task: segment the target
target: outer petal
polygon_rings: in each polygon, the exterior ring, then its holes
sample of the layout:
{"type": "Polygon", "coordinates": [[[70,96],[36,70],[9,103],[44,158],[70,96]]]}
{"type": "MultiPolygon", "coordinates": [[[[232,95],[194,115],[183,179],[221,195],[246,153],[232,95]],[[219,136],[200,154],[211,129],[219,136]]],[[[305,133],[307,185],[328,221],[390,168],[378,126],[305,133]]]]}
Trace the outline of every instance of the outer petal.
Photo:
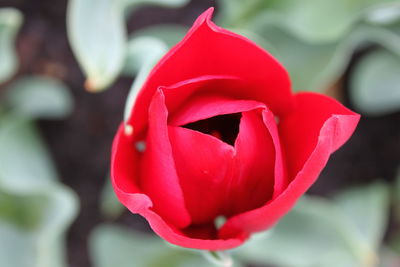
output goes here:
{"type": "Polygon", "coordinates": [[[281,137],[286,150],[288,161],[289,174],[295,176],[285,191],[284,191],[274,199],[262,207],[251,211],[240,214],[229,219],[224,225],[220,231],[221,238],[259,231],[270,227],[274,224],[293,207],[296,202],[315,181],[328,160],[331,153],[341,146],[352,134],[359,120],[359,115],[350,111],[336,101],[323,95],[308,93],[296,94],[297,105],[296,110],[281,121],[280,126],[281,137]]]}
{"type": "Polygon", "coordinates": [[[218,27],[210,20],[213,12],[212,7],[199,17],[192,28],[182,41],[175,46],[158,64],[153,70],[138,96],[129,121],[139,133],[146,127],[148,106],[154,93],[159,86],[169,86],[180,81],[206,75],[230,75],[238,77],[250,84],[247,91],[250,98],[264,103],[278,116],[290,111],[293,99],[290,90],[290,84],[287,72],[271,55],[251,41],[243,37],[218,27]]]}
{"type": "Polygon", "coordinates": [[[190,238],[184,233],[180,231],[172,226],[169,225],[157,214],[150,209],[140,214],[148,220],[152,229],[160,236],[169,242],[176,245],[189,248],[209,250],[211,251],[232,249],[242,244],[248,237],[248,235],[244,234],[236,236],[231,238],[225,239],[217,239],[211,240],[196,238],[190,238]]]}
{"type": "Polygon", "coordinates": [[[146,150],[143,157],[141,168],[140,181],[140,185],[144,192],[150,197],[154,204],[154,210],[164,218],[173,224],[180,228],[187,227],[190,223],[190,217],[185,205],[183,194],[180,186],[173,159],[171,146],[168,135],[167,122],[168,113],[165,106],[163,93],[160,89],[155,95],[149,110],[149,128],[146,143],[146,150]]]}
{"type": "Polygon", "coordinates": [[[333,142],[329,152],[332,153],[347,141],[352,134],[359,120],[359,115],[346,108],[338,102],[331,98],[320,94],[312,93],[299,93],[295,95],[297,106],[295,111],[286,117],[282,118],[279,127],[280,134],[283,145],[286,152],[286,157],[289,180],[293,180],[297,174],[303,167],[306,162],[317,145],[318,139],[321,135],[320,131],[323,125],[331,118],[337,118],[336,128],[330,132],[333,142]]]}
{"type": "Polygon", "coordinates": [[[131,137],[126,135],[124,131],[125,125],[121,124],[114,140],[112,149],[111,168],[111,180],[116,194],[120,201],[129,209],[136,213],[140,213],[144,209],[146,209],[152,206],[151,200],[139,189],[138,184],[139,156],[140,158],[139,152],[135,149],[133,144],[134,142],[131,137]]]}

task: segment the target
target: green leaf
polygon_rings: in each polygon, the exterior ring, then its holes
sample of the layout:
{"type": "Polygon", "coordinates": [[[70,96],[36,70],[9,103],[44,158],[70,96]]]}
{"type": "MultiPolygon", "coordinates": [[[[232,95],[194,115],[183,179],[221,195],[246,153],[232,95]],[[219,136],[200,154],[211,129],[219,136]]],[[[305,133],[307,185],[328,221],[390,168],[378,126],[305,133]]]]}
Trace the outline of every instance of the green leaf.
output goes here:
{"type": "Polygon", "coordinates": [[[125,208],[119,201],[112,187],[112,185],[110,181],[110,178],[108,178],[105,183],[103,187],[100,199],[100,209],[102,214],[107,217],[111,219],[115,219],[119,217],[125,210],[125,208]]]}
{"type": "Polygon", "coordinates": [[[130,69],[130,72],[137,73],[135,80],[131,87],[125,106],[125,110],[124,115],[125,120],[129,118],[131,110],[135,102],[137,96],[141,88],[150,72],[154,66],[165,53],[168,48],[166,44],[160,40],[152,37],[137,37],[129,41],[129,53],[127,65],[127,69],[130,69]]]}
{"type": "Polygon", "coordinates": [[[19,227],[27,229],[31,229],[35,228],[39,224],[42,217],[47,204],[47,199],[42,195],[27,195],[17,196],[0,189],[0,217],[2,221],[6,221],[19,227]]]}
{"type": "Polygon", "coordinates": [[[400,7],[398,4],[394,3],[388,3],[390,4],[380,6],[372,9],[366,14],[366,20],[372,23],[379,24],[388,25],[396,22],[400,17],[400,7]]]}
{"type": "MultiPolygon", "coordinates": [[[[0,255],[1,261],[0,266],[37,267],[62,267],[66,266],[65,251],[65,232],[68,227],[76,216],[78,204],[76,195],[68,189],[55,183],[41,188],[33,188],[23,191],[12,188],[5,187],[7,197],[13,199],[11,203],[1,204],[7,205],[8,213],[0,212],[0,255]],[[10,213],[14,214],[13,220],[10,220],[10,213]]],[[[3,186],[3,180],[0,178],[0,190],[3,186]]]]}
{"type": "Polygon", "coordinates": [[[343,62],[342,58],[335,58],[336,52],[338,46],[336,43],[318,44],[313,45],[306,43],[283,31],[275,27],[269,27],[260,23],[256,27],[254,31],[266,39],[272,49],[268,50],[287,68],[292,82],[292,86],[295,91],[323,91],[327,85],[334,82],[338,77],[343,66],[347,62],[343,62]]]}
{"type": "Polygon", "coordinates": [[[17,33],[22,25],[23,17],[20,11],[16,9],[12,8],[1,8],[0,11],[0,69],[0,84],[6,81],[13,76],[18,66],[18,60],[15,49],[15,41],[17,33]]]}
{"type": "Polygon", "coordinates": [[[378,44],[384,48],[400,56],[400,26],[398,31],[396,27],[388,26],[380,26],[361,24],[356,27],[354,31],[350,33],[348,39],[352,39],[356,41],[357,44],[364,44],[373,43],[378,44]]]}
{"type": "Polygon", "coordinates": [[[242,247],[237,249],[238,256],[244,260],[259,263],[268,263],[275,264],[279,266],[296,267],[301,267],[318,266],[323,267],[344,266],[357,266],[357,258],[352,254],[353,246],[352,235],[347,236],[346,223],[345,219],[332,203],[325,200],[314,197],[303,197],[292,211],[283,218],[273,229],[266,233],[255,236],[247,243],[242,247]]]}
{"type": "Polygon", "coordinates": [[[52,182],[58,178],[52,161],[36,129],[30,120],[10,114],[0,120],[0,176],[3,180],[3,185],[9,188],[14,188],[19,191],[30,191],[34,188],[39,188],[52,182]]]}
{"type": "Polygon", "coordinates": [[[159,240],[152,236],[141,233],[130,231],[121,227],[109,225],[101,225],[94,229],[90,236],[89,243],[90,254],[95,267],[111,267],[115,266],[124,267],[129,267],[133,265],[147,267],[145,266],[150,266],[150,262],[154,260],[158,255],[163,253],[164,248],[164,244],[159,240]]]}
{"type": "Polygon", "coordinates": [[[193,250],[172,247],[167,245],[155,236],[128,230],[121,227],[110,225],[101,225],[94,230],[91,235],[89,241],[90,254],[95,267],[129,267],[133,266],[148,267],[196,267],[211,266],[197,251],[193,250]]]}
{"type": "Polygon", "coordinates": [[[220,1],[221,11],[218,15],[218,20],[223,25],[231,27],[233,31],[246,36],[265,48],[281,61],[289,72],[294,90],[323,92],[336,83],[344,72],[355,49],[369,42],[377,43],[400,55],[400,26],[398,12],[398,4],[390,2],[373,0],[365,1],[358,0],[350,3],[346,0],[341,1],[319,0],[281,0],[277,1],[253,0],[245,1],[233,0],[231,1],[220,1]]]}
{"type": "Polygon", "coordinates": [[[12,224],[5,223],[0,220],[0,256],[1,260],[0,265],[2,267],[18,266],[19,267],[37,267],[36,262],[31,259],[35,259],[35,249],[31,245],[34,241],[34,240],[31,234],[25,230],[18,227],[12,224]]]}
{"type": "Polygon", "coordinates": [[[364,114],[377,116],[394,112],[400,109],[400,78],[399,74],[400,70],[400,57],[388,51],[382,50],[377,50],[363,57],[358,63],[351,78],[350,85],[350,97],[355,106],[364,114]]]}
{"type": "MultiPolygon", "coordinates": [[[[252,21],[252,19],[256,17],[261,13],[271,8],[270,7],[277,0],[271,0],[268,2],[264,0],[248,0],[244,1],[240,0],[231,0],[227,1],[223,0],[218,1],[220,7],[219,11],[216,15],[216,19],[219,24],[225,27],[242,28],[246,28],[247,24],[252,21]]],[[[277,18],[273,14],[272,17],[277,18]]]]}
{"type": "Polygon", "coordinates": [[[374,184],[366,186],[348,190],[339,194],[333,202],[317,197],[306,196],[301,199],[292,211],[288,214],[269,232],[253,237],[250,241],[235,251],[241,259],[258,263],[269,263],[281,266],[305,267],[314,266],[328,267],[341,266],[375,266],[383,235],[386,229],[388,213],[388,188],[382,184],[374,184]]]}
{"type": "Polygon", "coordinates": [[[57,183],[56,184],[43,188],[42,194],[47,194],[49,199],[48,203],[48,207],[43,217],[42,222],[34,234],[35,240],[34,246],[38,252],[37,257],[38,262],[37,267],[61,267],[66,266],[66,262],[65,233],[68,228],[76,217],[79,206],[77,195],[70,189],[57,183]]]}
{"type": "Polygon", "coordinates": [[[73,100],[68,88],[60,81],[53,78],[42,76],[25,76],[25,77],[18,79],[9,86],[7,94],[7,100],[14,113],[33,118],[42,118],[51,119],[64,117],[70,114],[73,108],[73,100]]]}
{"type": "Polygon", "coordinates": [[[168,7],[178,7],[190,2],[187,0],[103,0],[98,1],[92,0],[70,0],[68,7],[67,17],[68,35],[73,50],[79,62],[87,77],[85,87],[90,91],[99,91],[104,89],[110,85],[117,77],[122,69],[125,61],[127,37],[126,36],[125,13],[128,13],[143,5],[156,5],[168,7]]]}
{"type": "Polygon", "coordinates": [[[72,0],[68,2],[67,17],[67,22],[68,36],[71,46],[76,57],[87,77],[85,87],[90,91],[98,91],[103,90],[109,86],[117,77],[122,69],[124,63],[126,50],[126,31],[125,20],[123,10],[123,1],[119,0],[72,0]]]}
{"type": "Polygon", "coordinates": [[[124,1],[126,6],[131,7],[133,6],[136,7],[143,5],[155,5],[167,7],[172,7],[170,8],[176,7],[180,7],[188,3],[190,1],[188,0],[121,0],[124,1]]]}
{"type": "Polygon", "coordinates": [[[319,43],[312,43],[300,40],[290,33],[276,26],[268,24],[265,16],[260,15],[252,24],[248,25],[248,31],[234,29],[235,32],[241,33],[259,44],[271,53],[285,66],[289,73],[292,81],[292,86],[295,91],[316,91],[323,92],[337,81],[346,69],[352,53],[357,47],[370,42],[378,43],[387,48],[396,51],[400,54],[400,36],[390,29],[378,26],[361,24],[357,25],[352,32],[347,35],[339,42],[319,43]]]}
{"type": "Polygon", "coordinates": [[[131,39],[128,44],[128,49],[127,58],[125,66],[124,73],[131,76],[135,75],[139,72],[141,68],[151,63],[154,65],[166,52],[168,49],[167,45],[161,40],[153,37],[142,36],[131,39]]]}
{"type": "Polygon", "coordinates": [[[279,1],[277,6],[278,12],[282,14],[282,19],[281,23],[287,27],[301,38],[312,41],[325,41],[336,40],[344,36],[347,31],[359,20],[364,16],[367,11],[377,5],[392,2],[392,0],[353,0],[355,1],[341,0],[334,1],[328,0],[317,0],[305,1],[287,0],[285,1],[279,1]],[[283,18],[291,18],[289,20],[283,18]]]}
{"type": "Polygon", "coordinates": [[[135,38],[142,37],[152,37],[160,40],[164,42],[169,48],[175,45],[182,40],[188,31],[188,28],[184,26],[176,24],[163,24],[151,26],[141,29],[137,31],[132,35],[130,40],[134,40],[135,38]]]}
{"type": "Polygon", "coordinates": [[[355,231],[359,231],[360,237],[365,239],[366,243],[373,247],[375,251],[378,251],[383,239],[384,234],[388,223],[389,213],[389,191],[387,186],[382,183],[375,183],[370,185],[346,190],[336,196],[335,201],[338,206],[355,227],[355,231]]]}
{"type": "Polygon", "coordinates": [[[175,8],[180,7],[188,3],[190,1],[188,0],[119,0],[124,7],[124,12],[126,16],[127,17],[135,11],[140,8],[144,6],[150,6],[154,5],[155,6],[159,6],[169,8],[175,8]]]}
{"type": "Polygon", "coordinates": [[[389,5],[397,5],[390,0],[357,0],[349,2],[348,0],[339,0],[335,1],[327,0],[274,0],[268,1],[264,0],[234,1],[225,1],[221,0],[222,10],[220,20],[225,25],[236,27],[244,27],[254,18],[263,13],[267,23],[273,25],[277,25],[281,28],[285,28],[298,38],[304,41],[315,42],[331,42],[341,39],[351,28],[355,23],[363,19],[372,8],[389,5]]]}
{"type": "Polygon", "coordinates": [[[35,267],[65,267],[65,232],[76,215],[78,207],[77,196],[69,189],[58,183],[53,164],[35,128],[30,120],[12,114],[8,114],[0,120],[0,257],[2,266],[35,267]]]}

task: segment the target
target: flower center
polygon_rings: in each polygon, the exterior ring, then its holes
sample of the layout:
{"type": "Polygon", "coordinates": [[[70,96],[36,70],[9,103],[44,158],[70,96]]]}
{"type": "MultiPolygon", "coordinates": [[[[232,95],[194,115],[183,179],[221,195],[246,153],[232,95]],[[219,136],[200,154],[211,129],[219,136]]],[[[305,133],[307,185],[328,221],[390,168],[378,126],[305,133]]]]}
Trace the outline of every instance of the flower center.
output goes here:
{"type": "Polygon", "coordinates": [[[187,124],[181,127],[189,129],[198,131],[207,134],[211,135],[223,141],[224,142],[233,146],[235,142],[237,136],[239,132],[239,128],[241,113],[234,113],[232,114],[221,115],[202,120],[187,124]]]}

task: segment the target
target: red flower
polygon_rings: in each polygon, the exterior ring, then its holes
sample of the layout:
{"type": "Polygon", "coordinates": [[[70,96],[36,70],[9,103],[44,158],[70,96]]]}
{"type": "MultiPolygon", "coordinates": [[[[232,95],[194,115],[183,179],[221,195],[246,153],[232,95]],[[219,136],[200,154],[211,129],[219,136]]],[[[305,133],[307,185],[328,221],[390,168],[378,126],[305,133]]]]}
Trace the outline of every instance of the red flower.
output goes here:
{"type": "Polygon", "coordinates": [[[279,62],[257,45],[243,37],[216,26],[211,20],[213,9],[211,8],[200,16],[184,39],[165,55],[152,72],[138,95],[129,120],[121,125],[114,140],[112,158],[112,183],[118,198],[131,212],[140,214],[146,218],[155,232],[169,242],[186,247],[213,250],[222,250],[239,246],[254,232],[264,230],[272,226],[293,207],[295,203],[315,181],[328,160],[330,154],[340,147],[352,134],[360,117],[331,98],[316,93],[291,93],[288,74],[279,62]],[[226,222],[218,229],[215,224],[215,219],[222,216],[226,218],[226,222]],[[235,138],[235,126],[227,129],[226,122],[235,122],[240,120],[235,138]]]}

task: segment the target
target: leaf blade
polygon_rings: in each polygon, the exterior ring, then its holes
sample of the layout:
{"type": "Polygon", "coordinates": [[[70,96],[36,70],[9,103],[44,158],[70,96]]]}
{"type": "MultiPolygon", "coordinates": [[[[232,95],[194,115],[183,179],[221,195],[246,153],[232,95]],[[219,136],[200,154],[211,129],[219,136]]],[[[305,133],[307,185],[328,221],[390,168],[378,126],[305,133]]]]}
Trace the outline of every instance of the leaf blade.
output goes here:
{"type": "Polygon", "coordinates": [[[73,51],[87,78],[85,86],[89,91],[100,91],[106,89],[117,77],[122,69],[125,58],[126,46],[126,28],[124,20],[123,6],[120,0],[72,0],[68,2],[67,13],[67,23],[68,37],[73,51]]]}

